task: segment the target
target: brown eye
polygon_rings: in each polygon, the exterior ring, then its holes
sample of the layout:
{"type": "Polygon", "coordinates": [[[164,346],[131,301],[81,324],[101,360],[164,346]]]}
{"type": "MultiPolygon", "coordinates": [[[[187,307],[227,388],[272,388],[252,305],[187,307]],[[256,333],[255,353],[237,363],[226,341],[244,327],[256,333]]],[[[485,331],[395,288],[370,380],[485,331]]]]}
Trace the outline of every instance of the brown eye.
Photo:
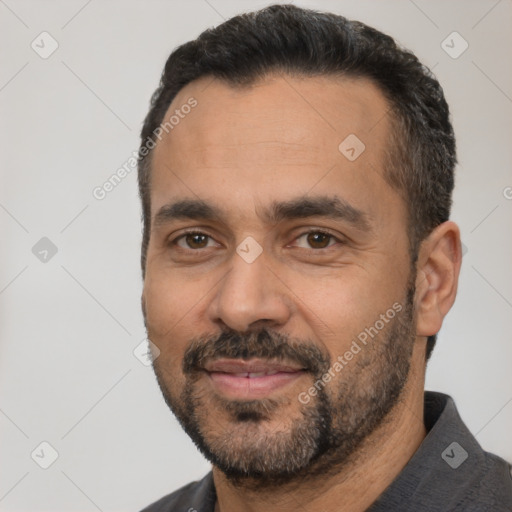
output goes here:
{"type": "Polygon", "coordinates": [[[194,249],[198,249],[206,247],[208,243],[208,236],[203,234],[187,234],[185,238],[186,243],[190,248],[194,249]]]}
{"type": "Polygon", "coordinates": [[[342,241],[334,235],[326,231],[316,229],[305,232],[296,238],[293,245],[302,249],[310,250],[315,250],[319,252],[324,249],[327,249],[333,246],[342,244],[342,241]]]}
{"type": "Polygon", "coordinates": [[[179,247],[186,250],[197,250],[206,248],[212,246],[213,241],[209,235],[199,232],[189,232],[191,233],[186,233],[176,239],[174,243],[179,247]]]}
{"type": "Polygon", "coordinates": [[[325,248],[329,246],[332,239],[333,239],[332,235],[326,233],[320,232],[312,232],[307,235],[307,243],[313,248],[317,249],[321,249],[325,248]]]}

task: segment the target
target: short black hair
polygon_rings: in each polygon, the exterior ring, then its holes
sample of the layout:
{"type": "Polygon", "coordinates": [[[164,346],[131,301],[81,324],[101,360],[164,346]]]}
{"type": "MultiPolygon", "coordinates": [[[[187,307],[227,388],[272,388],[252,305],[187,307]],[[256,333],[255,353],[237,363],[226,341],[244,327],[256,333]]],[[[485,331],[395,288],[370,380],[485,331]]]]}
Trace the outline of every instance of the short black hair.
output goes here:
{"type": "MultiPolygon", "coordinates": [[[[218,78],[235,87],[249,85],[275,72],[304,77],[327,75],[370,79],[388,100],[391,129],[388,153],[384,167],[384,177],[402,196],[408,208],[408,231],[412,265],[416,263],[419,244],[436,226],[449,219],[456,161],[455,139],[449,117],[449,110],[440,84],[412,52],[402,48],[389,36],[358,21],[352,21],[338,15],[300,8],[292,5],[273,5],[261,10],[236,16],[216,27],[205,31],[196,39],[177,47],[168,58],[159,85],[151,99],[150,108],[142,128],[138,172],[139,191],[142,203],[143,231],[141,262],[144,277],[151,224],[150,185],[151,152],[147,148],[147,144],[161,124],[172,101],[180,90],[192,81],[204,77],[218,78]]],[[[426,359],[430,356],[436,340],[436,335],[428,337],[426,359]]]]}

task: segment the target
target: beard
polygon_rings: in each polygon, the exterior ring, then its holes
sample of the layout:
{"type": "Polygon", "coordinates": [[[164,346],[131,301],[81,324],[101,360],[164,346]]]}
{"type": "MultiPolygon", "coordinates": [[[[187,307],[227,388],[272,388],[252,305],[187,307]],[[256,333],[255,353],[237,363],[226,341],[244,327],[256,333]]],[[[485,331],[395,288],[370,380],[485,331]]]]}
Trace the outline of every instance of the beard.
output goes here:
{"type": "Polygon", "coordinates": [[[225,474],[233,484],[255,490],[277,487],[286,484],[301,484],[320,475],[324,477],[337,472],[350,461],[350,457],[365,439],[380,426],[398,401],[408,378],[415,336],[415,327],[413,306],[414,288],[410,283],[403,309],[327,383],[317,387],[317,393],[305,404],[296,395],[254,400],[231,400],[214,393],[205,385],[204,364],[216,358],[282,360],[299,364],[311,376],[311,384],[319,382],[332,366],[331,356],[311,341],[294,338],[264,329],[243,334],[230,330],[218,335],[193,339],[185,353],[182,368],[186,381],[181,393],[173,388],[171,375],[159,358],[153,361],[153,367],[164,399],[188,435],[207,459],[225,474]]]}

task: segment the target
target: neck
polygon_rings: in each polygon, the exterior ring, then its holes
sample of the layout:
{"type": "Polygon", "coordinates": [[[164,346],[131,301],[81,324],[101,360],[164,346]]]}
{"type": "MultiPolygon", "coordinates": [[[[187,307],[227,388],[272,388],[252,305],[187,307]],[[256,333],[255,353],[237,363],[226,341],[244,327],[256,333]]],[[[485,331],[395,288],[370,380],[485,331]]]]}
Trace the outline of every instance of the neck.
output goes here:
{"type": "Polygon", "coordinates": [[[364,511],[374,502],[399,474],[416,451],[426,435],[423,419],[424,367],[423,356],[416,349],[411,364],[411,372],[407,383],[397,403],[377,429],[365,439],[340,470],[330,477],[322,476],[310,480],[304,485],[287,485],[277,489],[266,489],[255,491],[233,486],[221,471],[214,467],[213,474],[217,497],[215,512],[232,512],[243,510],[250,512],[260,512],[272,510],[283,512],[291,512],[297,510],[297,504],[301,504],[300,509],[306,512],[340,509],[349,512],[364,511]]]}

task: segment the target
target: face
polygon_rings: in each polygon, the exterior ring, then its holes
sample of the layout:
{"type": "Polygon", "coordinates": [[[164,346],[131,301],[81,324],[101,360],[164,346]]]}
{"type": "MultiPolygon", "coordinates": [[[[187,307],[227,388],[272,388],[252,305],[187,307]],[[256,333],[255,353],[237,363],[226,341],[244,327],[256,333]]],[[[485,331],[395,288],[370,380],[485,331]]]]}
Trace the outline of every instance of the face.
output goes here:
{"type": "Polygon", "coordinates": [[[198,103],[157,145],[153,153],[151,185],[151,227],[142,304],[149,338],[161,350],[153,365],[165,399],[189,435],[208,458],[231,479],[249,479],[268,485],[322,472],[343,464],[363,439],[376,429],[396,402],[407,380],[415,334],[412,302],[414,277],[410,270],[405,203],[382,177],[388,132],[387,103],[375,86],[363,79],[272,77],[248,87],[235,88],[217,80],[201,79],[182,88],[169,109],[166,119],[193,97],[198,103]]]}

